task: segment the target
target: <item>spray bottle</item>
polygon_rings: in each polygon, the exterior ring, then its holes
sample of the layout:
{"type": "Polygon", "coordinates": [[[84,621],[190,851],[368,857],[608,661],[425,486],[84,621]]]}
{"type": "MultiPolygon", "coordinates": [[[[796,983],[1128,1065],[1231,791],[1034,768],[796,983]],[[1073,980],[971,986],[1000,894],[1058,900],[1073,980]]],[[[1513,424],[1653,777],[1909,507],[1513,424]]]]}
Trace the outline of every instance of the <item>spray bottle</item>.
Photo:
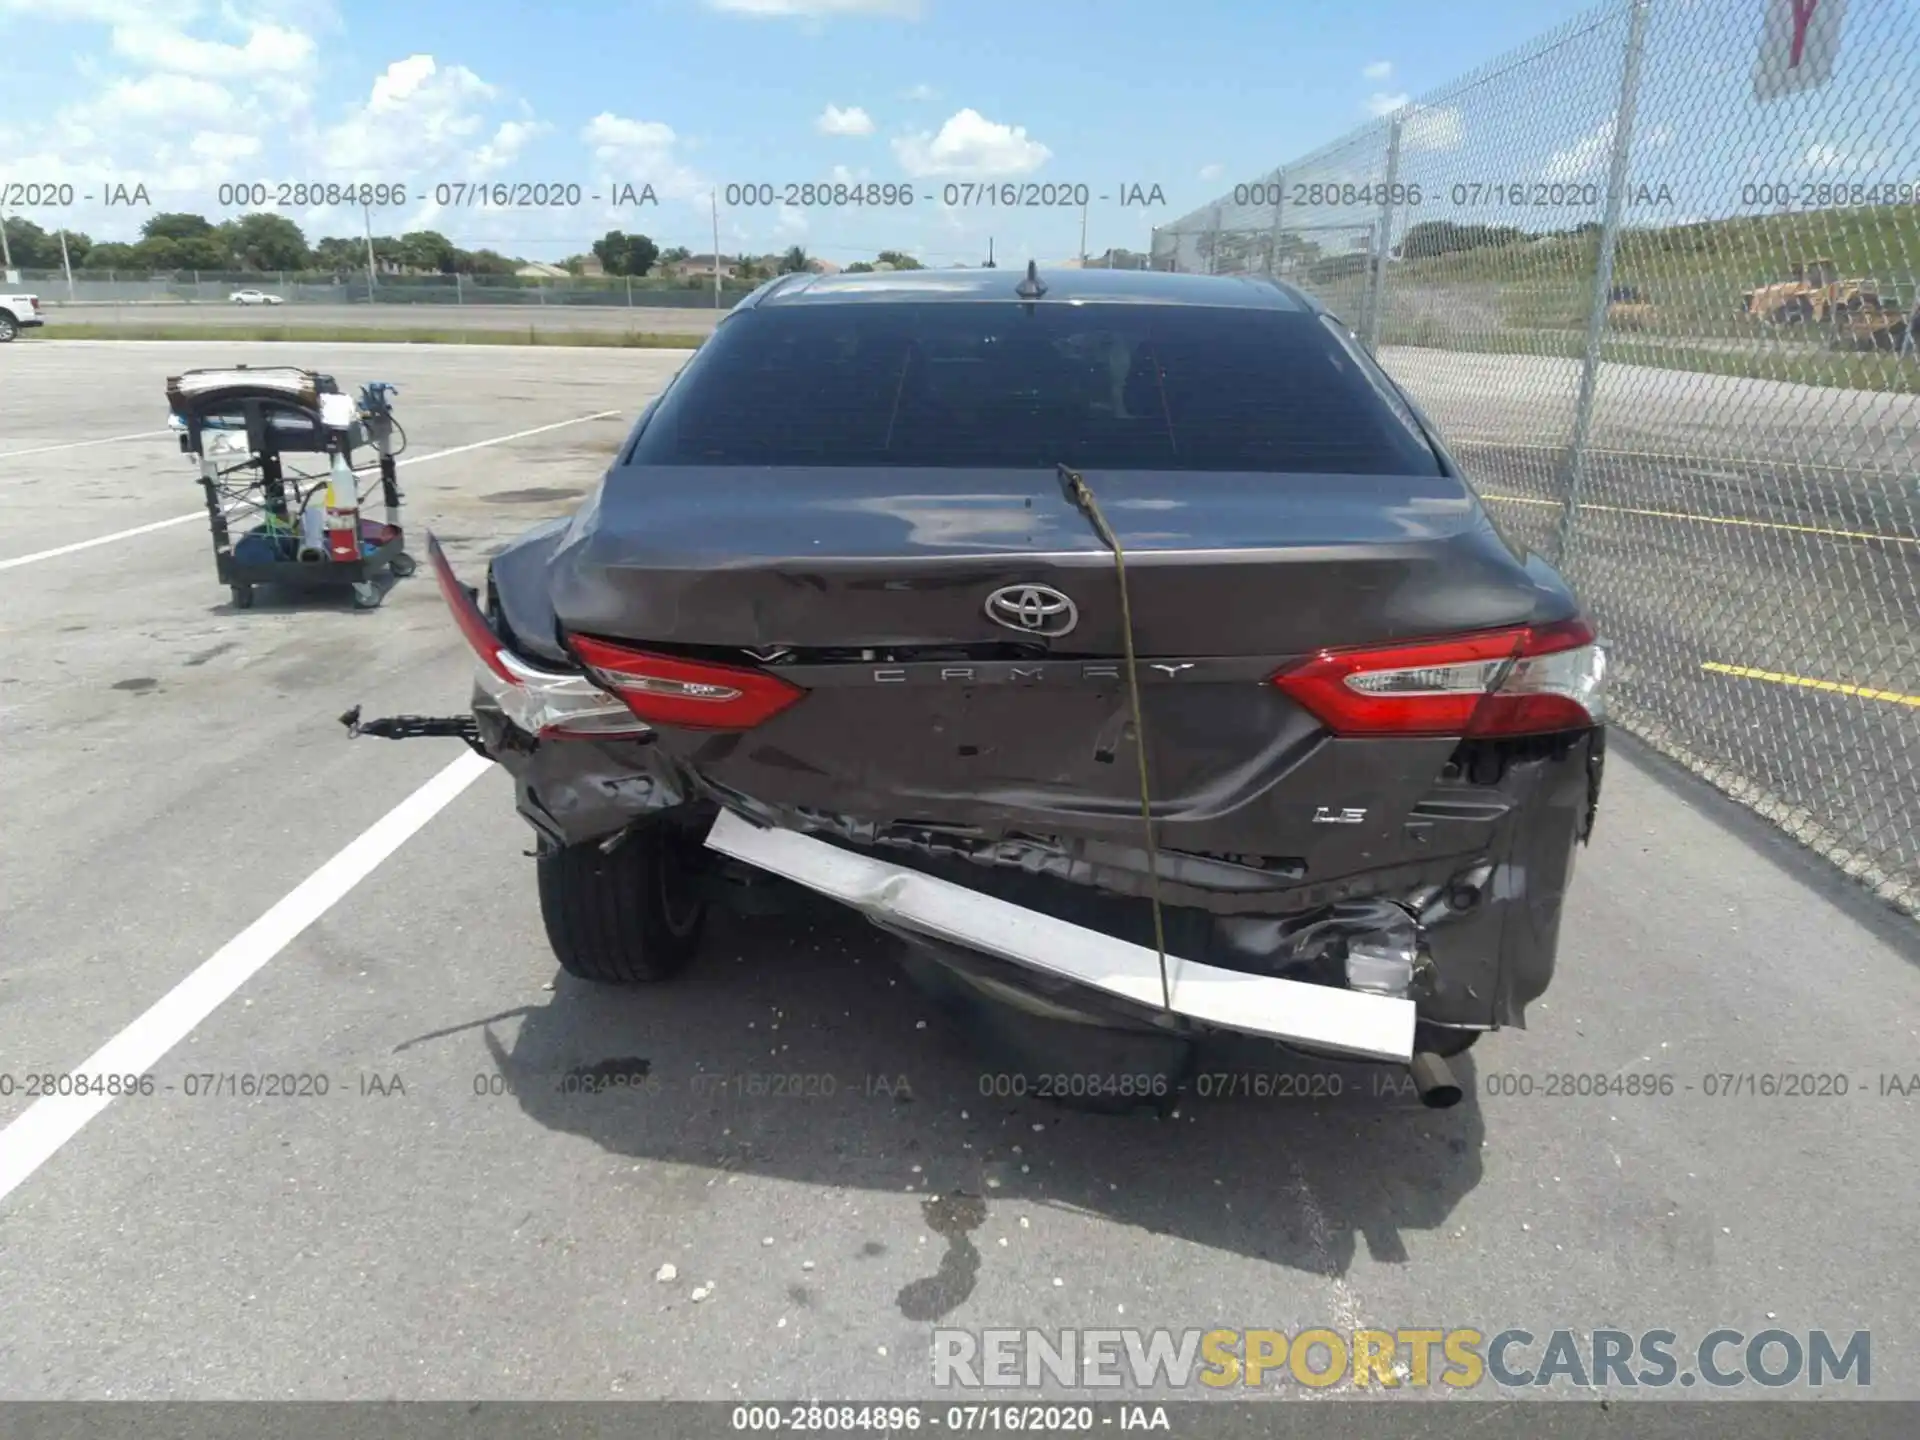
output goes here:
{"type": "Polygon", "coordinates": [[[333,454],[325,497],[325,527],[328,557],[333,563],[348,563],[360,560],[357,482],[342,449],[336,449],[333,454]]]}

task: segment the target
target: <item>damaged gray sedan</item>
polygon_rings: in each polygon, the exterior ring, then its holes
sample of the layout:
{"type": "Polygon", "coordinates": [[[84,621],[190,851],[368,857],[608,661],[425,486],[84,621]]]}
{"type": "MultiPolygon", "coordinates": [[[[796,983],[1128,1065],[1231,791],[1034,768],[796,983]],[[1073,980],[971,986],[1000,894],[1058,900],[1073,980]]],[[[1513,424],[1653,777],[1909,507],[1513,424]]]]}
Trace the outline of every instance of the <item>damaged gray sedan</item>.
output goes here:
{"type": "Polygon", "coordinates": [[[1210,1030],[1265,1037],[1305,1053],[1407,1066],[1429,1105],[1460,1098],[1447,1064],[1487,1030],[1517,1025],[1549,984],[1574,856],[1594,825],[1604,746],[1604,651],[1562,577],[1503,537],[1431,425],[1339,321],[1305,294],[1268,280],[1029,268],[1024,276],[994,269],[777,279],[742,301],[645,413],[581,510],[518,539],[469,590],[432,546],[441,586],[479,660],[471,735],[516,779],[519,811],[538,833],[538,897],[554,952],[568,973],[607,984],[665,981],[690,963],[712,905],[764,906],[795,887],[832,898],[904,938],[908,970],[938,993],[999,1018],[996,1038],[1036,1073],[1082,1067],[1086,1054],[1145,1054],[1175,1073],[1210,1030]]]}

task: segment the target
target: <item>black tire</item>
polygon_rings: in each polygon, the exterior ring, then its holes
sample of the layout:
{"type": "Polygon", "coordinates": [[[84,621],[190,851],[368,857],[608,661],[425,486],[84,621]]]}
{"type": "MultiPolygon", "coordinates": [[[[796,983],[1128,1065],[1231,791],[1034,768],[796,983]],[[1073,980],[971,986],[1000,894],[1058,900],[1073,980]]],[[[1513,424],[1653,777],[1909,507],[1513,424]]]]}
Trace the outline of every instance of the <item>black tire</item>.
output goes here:
{"type": "Polygon", "coordinates": [[[247,609],[252,607],[254,603],[254,589],[251,583],[237,583],[230,586],[230,594],[233,606],[238,609],[247,609]]]}
{"type": "Polygon", "coordinates": [[[355,582],[352,586],[352,603],[356,609],[367,610],[378,608],[384,598],[378,586],[371,582],[355,582]]]}
{"type": "Polygon", "coordinates": [[[389,564],[389,569],[396,578],[405,578],[414,574],[417,569],[417,562],[414,557],[404,552],[398,552],[391,557],[389,564]]]}
{"type": "Polygon", "coordinates": [[[16,320],[10,313],[0,312],[0,343],[12,342],[18,334],[18,326],[16,320]]]}
{"type": "Polygon", "coordinates": [[[608,855],[592,844],[555,849],[539,855],[536,863],[541,910],[549,944],[566,973],[594,983],[621,985],[661,982],[681,973],[697,954],[706,924],[706,904],[692,885],[698,861],[697,843],[664,824],[638,830],[608,855]]]}

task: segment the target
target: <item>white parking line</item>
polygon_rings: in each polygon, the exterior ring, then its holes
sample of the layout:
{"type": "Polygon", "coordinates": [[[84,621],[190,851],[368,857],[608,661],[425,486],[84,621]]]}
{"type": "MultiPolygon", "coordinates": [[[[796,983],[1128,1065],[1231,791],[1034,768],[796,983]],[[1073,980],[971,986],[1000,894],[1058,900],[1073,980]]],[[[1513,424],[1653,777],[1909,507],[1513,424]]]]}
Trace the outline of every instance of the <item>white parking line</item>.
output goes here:
{"type": "Polygon", "coordinates": [[[85,1093],[40,1097],[0,1133],[0,1201],[26,1180],[116,1097],[103,1092],[111,1077],[147,1075],[164,1056],[264,966],[492,766],[489,761],[469,750],[444,768],[324,864],[253,923],[207,959],[150,1008],[70,1074],[86,1078],[85,1093]]]}
{"type": "Polygon", "coordinates": [[[172,432],[165,429],[150,431],[92,440],[60,443],[13,451],[0,451],[0,461],[75,448],[81,448],[165,435],[172,432]]]}
{"type": "MultiPolygon", "coordinates": [[[[0,572],[114,542],[207,517],[203,507],[191,513],[31,554],[0,560],[0,572]]],[[[619,415],[624,412],[616,409],[586,415],[523,430],[415,457],[402,456],[396,462],[397,466],[430,462],[569,426],[619,415]]],[[[365,473],[368,467],[358,467],[358,473],[365,473]]]]}

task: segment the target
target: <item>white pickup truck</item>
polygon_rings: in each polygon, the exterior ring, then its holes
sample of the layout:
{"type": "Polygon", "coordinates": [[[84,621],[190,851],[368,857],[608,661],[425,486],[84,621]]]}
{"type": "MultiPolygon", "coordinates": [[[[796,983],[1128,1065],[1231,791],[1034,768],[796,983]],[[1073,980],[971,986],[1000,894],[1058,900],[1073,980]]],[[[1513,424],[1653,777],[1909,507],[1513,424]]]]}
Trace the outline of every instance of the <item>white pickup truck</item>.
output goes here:
{"type": "Polygon", "coordinates": [[[15,339],[21,329],[43,326],[46,320],[37,295],[7,292],[0,288],[0,343],[10,342],[15,339]]]}

